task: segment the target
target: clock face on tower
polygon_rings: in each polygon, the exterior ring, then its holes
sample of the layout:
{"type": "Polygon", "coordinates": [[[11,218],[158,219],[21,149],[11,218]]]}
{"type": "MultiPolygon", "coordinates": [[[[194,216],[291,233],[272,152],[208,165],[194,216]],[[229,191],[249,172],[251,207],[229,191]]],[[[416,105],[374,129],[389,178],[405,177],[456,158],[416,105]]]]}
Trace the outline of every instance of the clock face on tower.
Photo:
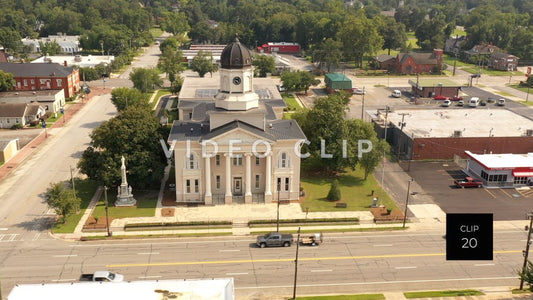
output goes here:
{"type": "Polygon", "coordinates": [[[241,78],[237,76],[235,77],[234,77],[232,81],[233,81],[233,84],[238,85],[241,83],[241,78]]]}

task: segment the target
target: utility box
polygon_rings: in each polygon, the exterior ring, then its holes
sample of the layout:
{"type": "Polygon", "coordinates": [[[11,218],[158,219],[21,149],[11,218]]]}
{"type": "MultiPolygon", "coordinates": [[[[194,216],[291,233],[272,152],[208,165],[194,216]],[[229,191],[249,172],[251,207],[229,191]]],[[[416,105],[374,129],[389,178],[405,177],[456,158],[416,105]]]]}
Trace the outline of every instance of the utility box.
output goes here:
{"type": "Polygon", "coordinates": [[[349,93],[351,93],[352,85],[352,83],[350,79],[343,74],[335,73],[329,73],[325,75],[326,90],[327,89],[329,93],[334,93],[343,90],[349,93]]]}

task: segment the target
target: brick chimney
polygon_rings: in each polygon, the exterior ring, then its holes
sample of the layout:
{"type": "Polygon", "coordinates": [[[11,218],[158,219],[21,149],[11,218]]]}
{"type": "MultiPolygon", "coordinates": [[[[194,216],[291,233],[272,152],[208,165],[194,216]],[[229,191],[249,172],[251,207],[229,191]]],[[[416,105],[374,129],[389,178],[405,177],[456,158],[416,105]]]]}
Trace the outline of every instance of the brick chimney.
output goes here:
{"type": "Polygon", "coordinates": [[[436,59],[438,64],[441,64],[442,63],[443,55],[443,50],[441,49],[433,49],[433,53],[436,59]]]}

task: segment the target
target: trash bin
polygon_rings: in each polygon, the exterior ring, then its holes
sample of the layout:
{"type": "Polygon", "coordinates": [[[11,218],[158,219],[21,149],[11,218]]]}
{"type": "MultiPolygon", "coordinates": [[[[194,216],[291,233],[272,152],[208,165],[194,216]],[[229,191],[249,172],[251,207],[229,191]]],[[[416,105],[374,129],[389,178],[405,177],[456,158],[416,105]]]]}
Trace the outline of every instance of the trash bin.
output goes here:
{"type": "Polygon", "coordinates": [[[378,205],[377,206],[378,200],[377,196],[376,198],[375,196],[372,201],[372,203],[371,207],[377,207],[378,205]]]}

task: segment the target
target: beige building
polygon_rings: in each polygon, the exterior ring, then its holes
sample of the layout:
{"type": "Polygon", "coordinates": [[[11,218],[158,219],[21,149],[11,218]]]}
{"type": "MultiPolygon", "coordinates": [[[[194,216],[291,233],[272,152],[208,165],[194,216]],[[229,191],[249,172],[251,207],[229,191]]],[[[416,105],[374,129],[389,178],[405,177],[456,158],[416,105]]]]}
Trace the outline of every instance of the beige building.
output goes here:
{"type": "Polygon", "coordinates": [[[248,49],[237,40],[226,46],[221,55],[221,67],[219,71],[219,89],[209,89],[209,78],[198,80],[193,92],[187,92],[188,78],[184,82],[184,90],[180,95],[178,108],[180,121],[174,121],[168,141],[174,148],[176,188],[176,198],[178,203],[195,203],[209,205],[237,203],[265,203],[298,199],[300,190],[300,148],[306,138],[298,124],[293,120],[282,120],[283,109],[286,105],[277,91],[273,82],[269,85],[255,85],[253,76],[252,57],[248,49]]]}
{"type": "Polygon", "coordinates": [[[4,163],[8,161],[10,159],[15,156],[18,151],[19,147],[19,139],[17,138],[18,139],[6,140],[4,141],[0,140],[0,163],[4,163]]]}

